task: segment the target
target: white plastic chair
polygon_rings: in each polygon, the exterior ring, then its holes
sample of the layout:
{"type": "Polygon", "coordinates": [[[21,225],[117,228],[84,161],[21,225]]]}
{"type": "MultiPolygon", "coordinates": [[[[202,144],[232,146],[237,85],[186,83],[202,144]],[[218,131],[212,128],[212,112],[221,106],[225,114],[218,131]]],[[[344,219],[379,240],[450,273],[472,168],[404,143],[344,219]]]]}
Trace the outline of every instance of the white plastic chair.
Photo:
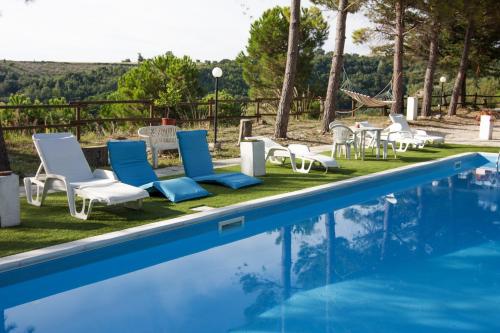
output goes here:
{"type": "Polygon", "coordinates": [[[33,135],[34,144],[41,160],[41,164],[35,176],[23,178],[28,203],[40,207],[49,191],[66,191],[70,214],[77,218],[86,220],[90,214],[94,203],[103,203],[107,205],[112,205],[133,202],[137,202],[129,208],[141,208],[143,198],[149,197],[148,191],[119,182],[111,171],[98,169],[92,172],[77,140],[71,133],[54,133],[50,134],[37,134],[33,135]],[[83,198],[82,208],[78,211],[76,205],[76,196],[83,198]],[[36,196],[34,196],[32,185],[36,186],[36,196]]]}
{"type": "Polygon", "coordinates": [[[325,173],[327,173],[329,168],[334,168],[338,167],[337,162],[332,158],[319,154],[311,152],[308,146],[300,144],[289,144],[288,148],[291,154],[295,156],[295,160],[292,164],[292,168],[296,168],[294,171],[302,173],[308,173],[316,162],[322,165],[325,169],[325,173]],[[297,159],[301,160],[301,167],[297,167],[296,161],[297,159]]]}
{"type": "Polygon", "coordinates": [[[286,158],[290,158],[293,172],[308,173],[311,169],[314,163],[319,163],[325,168],[325,172],[327,172],[329,168],[338,167],[337,163],[334,159],[320,154],[316,154],[310,151],[309,147],[299,144],[290,144],[287,148],[279,144],[267,137],[259,136],[249,137],[245,139],[250,139],[263,141],[265,146],[265,157],[266,161],[269,161],[274,164],[285,164],[286,158]],[[297,168],[297,159],[301,160],[301,166],[297,168]]]}
{"type": "Polygon", "coordinates": [[[357,139],[356,134],[350,128],[343,124],[337,122],[333,122],[328,125],[330,130],[333,134],[333,141],[331,157],[339,157],[340,153],[339,147],[344,149],[344,154],[345,158],[350,159],[351,151],[351,145],[354,150],[354,155],[357,160],[357,139]]]}
{"type": "Polygon", "coordinates": [[[440,144],[444,143],[444,137],[435,135],[428,134],[425,130],[417,129],[412,129],[409,125],[404,115],[391,113],[389,117],[393,124],[399,124],[401,127],[401,131],[405,133],[405,136],[421,142],[421,145],[416,144],[419,148],[423,148],[426,143],[436,144],[440,144]]]}
{"type": "Polygon", "coordinates": [[[171,125],[161,125],[159,126],[153,126],[143,127],[138,130],[138,134],[140,138],[146,142],[147,148],[151,152],[153,161],[153,167],[156,168],[158,167],[158,157],[160,152],[164,150],[171,150],[175,149],[179,152],[179,148],[176,133],[179,127],[171,125]]]}

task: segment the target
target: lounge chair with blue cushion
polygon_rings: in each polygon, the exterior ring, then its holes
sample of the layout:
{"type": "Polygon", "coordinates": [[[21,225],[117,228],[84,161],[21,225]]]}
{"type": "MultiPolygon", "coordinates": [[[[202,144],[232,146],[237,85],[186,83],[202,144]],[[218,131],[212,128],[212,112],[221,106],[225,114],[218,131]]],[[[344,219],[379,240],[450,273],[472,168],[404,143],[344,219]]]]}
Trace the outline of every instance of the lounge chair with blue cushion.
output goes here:
{"type": "Polygon", "coordinates": [[[48,192],[66,191],[70,214],[74,217],[86,220],[89,216],[95,203],[110,205],[124,204],[131,208],[141,208],[143,199],[149,197],[148,191],[131,186],[118,181],[111,172],[107,170],[97,169],[92,172],[79,143],[74,135],[70,133],[41,133],[33,135],[33,142],[41,160],[41,164],[35,176],[24,178],[27,202],[36,206],[41,206],[48,192]],[[82,198],[81,208],[77,208],[76,197],[82,198]],[[34,185],[36,189],[36,194],[33,190],[34,185]]]}
{"type": "Polygon", "coordinates": [[[240,173],[215,173],[214,170],[211,156],[209,151],[207,139],[207,130],[194,130],[192,131],[178,131],[177,134],[180,151],[182,158],[185,174],[197,182],[216,183],[235,189],[263,183],[260,179],[240,173]]]}
{"type": "Polygon", "coordinates": [[[194,181],[190,178],[184,177],[160,181],[147,160],[146,145],[144,141],[108,141],[109,158],[112,168],[117,177],[121,182],[144,189],[150,192],[158,191],[173,202],[178,202],[207,196],[211,194],[201,187],[194,181]]]}

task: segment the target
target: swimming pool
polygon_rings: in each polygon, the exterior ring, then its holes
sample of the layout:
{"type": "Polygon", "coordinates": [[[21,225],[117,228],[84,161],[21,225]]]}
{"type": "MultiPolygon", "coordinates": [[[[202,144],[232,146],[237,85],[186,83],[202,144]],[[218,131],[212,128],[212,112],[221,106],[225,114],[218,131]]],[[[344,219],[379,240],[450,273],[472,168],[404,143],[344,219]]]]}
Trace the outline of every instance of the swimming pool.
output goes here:
{"type": "Polygon", "coordinates": [[[364,182],[355,181],[257,208],[241,209],[209,221],[5,272],[0,274],[0,313],[4,316],[0,332],[345,332],[500,332],[500,320],[497,312],[500,307],[500,180],[494,169],[493,156],[471,155],[402,171],[382,177],[366,178],[364,182]]]}

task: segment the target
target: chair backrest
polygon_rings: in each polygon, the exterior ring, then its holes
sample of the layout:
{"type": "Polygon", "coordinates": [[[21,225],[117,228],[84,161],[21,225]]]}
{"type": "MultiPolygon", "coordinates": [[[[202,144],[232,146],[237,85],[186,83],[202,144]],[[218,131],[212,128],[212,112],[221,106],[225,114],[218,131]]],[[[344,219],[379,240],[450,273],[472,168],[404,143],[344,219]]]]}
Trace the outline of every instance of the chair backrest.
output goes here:
{"type": "Polygon", "coordinates": [[[191,177],[196,177],[214,174],[212,159],[209,151],[207,139],[207,130],[193,130],[191,131],[178,131],[177,136],[184,169],[186,176],[191,177]]]}
{"type": "Polygon", "coordinates": [[[271,139],[267,137],[261,136],[255,136],[253,137],[247,137],[244,139],[256,140],[263,141],[264,143],[266,152],[273,148],[277,148],[286,149],[285,147],[279,144],[271,139]]]}
{"type": "Polygon", "coordinates": [[[138,135],[141,137],[149,137],[149,141],[153,145],[160,143],[171,142],[177,142],[176,132],[180,129],[176,126],[172,125],[162,125],[158,126],[151,126],[143,127],[138,130],[138,135]]]}
{"type": "Polygon", "coordinates": [[[331,126],[330,129],[332,131],[333,135],[333,139],[335,143],[341,144],[345,143],[353,137],[354,133],[350,128],[345,125],[337,123],[331,126]]]}
{"type": "Polygon", "coordinates": [[[400,114],[391,113],[389,116],[390,120],[395,124],[400,124],[401,126],[401,130],[411,132],[411,129],[404,115],[400,114]]]}
{"type": "Polygon", "coordinates": [[[110,163],[113,170],[121,182],[134,186],[140,186],[158,180],[158,178],[152,168],[147,159],[146,146],[144,141],[119,140],[117,141],[109,141],[107,142],[110,163]]]}
{"type": "Polygon", "coordinates": [[[32,137],[33,141],[42,163],[44,169],[46,173],[60,175],[66,177],[68,182],[75,182],[86,181],[92,179],[93,175],[89,165],[84,155],[80,145],[73,134],[69,133],[49,133],[47,134],[34,134],[32,137]]]}

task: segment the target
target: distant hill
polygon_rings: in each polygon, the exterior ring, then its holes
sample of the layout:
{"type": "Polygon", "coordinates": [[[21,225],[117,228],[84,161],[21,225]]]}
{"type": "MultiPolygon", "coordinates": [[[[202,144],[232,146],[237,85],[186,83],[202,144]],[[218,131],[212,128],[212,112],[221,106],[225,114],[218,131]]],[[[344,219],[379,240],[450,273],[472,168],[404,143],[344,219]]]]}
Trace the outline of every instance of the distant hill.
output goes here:
{"type": "Polygon", "coordinates": [[[43,102],[55,97],[63,97],[69,100],[80,100],[92,98],[101,98],[116,90],[118,78],[137,64],[133,63],[86,63],[31,61],[20,61],[2,60],[0,64],[0,100],[6,102],[11,94],[21,93],[28,96],[33,100],[37,99],[43,102]]]}
{"type": "Polygon", "coordinates": [[[41,61],[22,61],[0,60],[0,67],[7,66],[19,73],[24,73],[29,75],[50,76],[58,76],[73,73],[88,73],[103,67],[108,67],[129,68],[137,66],[137,63],[129,63],[125,62],[119,63],[107,63],[67,62],[41,61]]]}

